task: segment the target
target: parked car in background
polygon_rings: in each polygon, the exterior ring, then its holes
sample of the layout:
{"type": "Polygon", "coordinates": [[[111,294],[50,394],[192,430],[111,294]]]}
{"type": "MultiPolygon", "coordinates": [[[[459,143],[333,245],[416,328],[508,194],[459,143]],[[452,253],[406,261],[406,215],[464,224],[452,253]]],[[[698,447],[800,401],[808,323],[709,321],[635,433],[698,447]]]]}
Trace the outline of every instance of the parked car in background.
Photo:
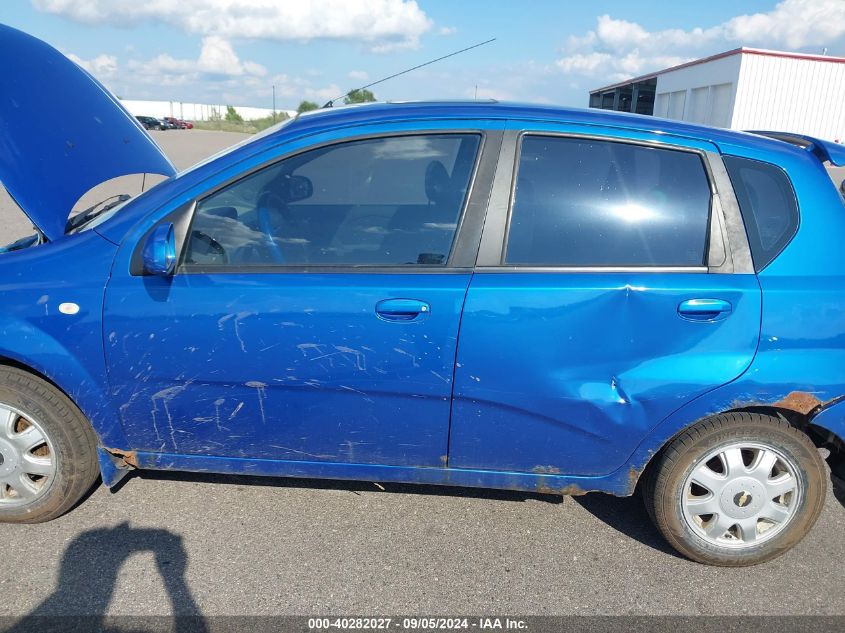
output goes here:
{"type": "Polygon", "coordinates": [[[6,69],[21,93],[0,102],[9,151],[0,154],[0,179],[39,230],[0,254],[0,521],[45,522],[71,509],[99,477],[110,487],[135,468],[489,487],[561,494],[642,492],[650,516],[671,545],[693,560],[730,567],[760,563],[788,551],[809,531],[823,508],[827,482],[822,448],[834,474],[845,473],[845,211],[822,162],[845,165],[845,147],[802,136],[799,143],[622,113],[488,102],[379,104],[313,111],[282,123],[179,175],[151,139],[91,76],[42,41],[0,25],[0,55],[20,61],[6,69]],[[135,198],[93,208],[67,222],[74,202],[98,182],[133,173],[157,173],[169,178],[135,198]],[[58,96],[67,116],[61,129],[27,124],[58,96]],[[73,151],[44,151],[72,143],[73,151]],[[92,136],[93,120],[105,131],[92,136]]]}
{"type": "Polygon", "coordinates": [[[191,123],[190,128],[186,121],[172,117],[164,117],[164,121],[172,126],[176,129],[189,129],[193,127],[191,123]]]}
{"type": "Polygon", "coordinates": [[[168,125],[163,121],[153,117],[145,116],[136,116],[135,118],[141,123],[146,130],[164,130],[168,129],[168,125]]]}

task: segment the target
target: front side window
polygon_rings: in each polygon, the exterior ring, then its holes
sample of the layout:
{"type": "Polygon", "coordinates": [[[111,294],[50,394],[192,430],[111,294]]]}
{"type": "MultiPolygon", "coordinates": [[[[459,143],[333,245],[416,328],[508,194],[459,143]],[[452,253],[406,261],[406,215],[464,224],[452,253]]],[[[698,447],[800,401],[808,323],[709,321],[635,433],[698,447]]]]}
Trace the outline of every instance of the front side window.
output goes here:
{"type": "Polygon", "coordinates": [[[195,212],[183,263],[210,266],[446,266],[472,176],[480,142],[478,134],[433,134],[366,139],[322,147],[289,157],[236,182],[200,201],[195,212]]]}
{"type": "Polygon", "coordinates": [[[531,136],[523,138],[504,263],[511,265],[598,267],[655,266],[699,267],[704,265],[709,225],[711,191],[702,159],[695,153],[620,142],[564,137],[531,136]]]}

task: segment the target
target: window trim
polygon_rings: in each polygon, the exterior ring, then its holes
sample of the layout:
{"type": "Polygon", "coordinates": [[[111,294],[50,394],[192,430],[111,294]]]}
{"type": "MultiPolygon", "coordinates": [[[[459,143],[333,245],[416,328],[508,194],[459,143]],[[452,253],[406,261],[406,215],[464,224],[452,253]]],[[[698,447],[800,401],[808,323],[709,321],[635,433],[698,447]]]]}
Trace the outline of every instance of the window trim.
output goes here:
{"type": "Polygon", "coordinates": [[[707,158],[717,192],[714,202],[718,207],[721,222],[720,233],[724,242],[727,259],[721,266],[710,265],[710,272],[731,274],[755,274],[748,238],[744,223],[734,189],[721,155],[716,153],[708,153],[707,158]]]}
{"type": "Polygon", "coordinates": [[[474,262],[481,236],[481,224],[475,216],[486,211],[487,193],[489,189],[485,183],[492,179],[487,173],[498,158],[503,131],[494,129],[470,127],[416,130],[397,130],[353,135],[329,140],[282,153],[214,186],[181,208],[188,216],[183,236],[177,236],[178,263],[173,275],[212,274],[290,274],[325,273],[440,274],[472,271],[473,263],[467,263],[469,251],[474,262]],[[375,139],[445,135],[474,135],[479,137],[478,148],[447,260],[445,265],[427,265],[421,264],[401,265],[343,264],[293,264],[223,265],[189,264],[184,262],[188,239],[199,204],[223,189],[290,158],[322,148],[375,139]],[[473,232],[477,233],[473,250],[473,232]]]}
{"type": "MultiPolygon", "coordinates": [[[[498,263],[492,266],[501,270],[541,272],[549,271],[587,272],[710,272],[711,241],[715,238],[721,242],[721,231],[714,231],[715,204],[718,194],[711,171],[709,161],[704,150],[682,147],[657,141],[630,139],[594,134],[567,132],[521,130],[514,141],[516,145],[510,177],[510,184],[504,230],[501,241],[501,250],[498,263]],[[508,264],[506,260],[520,161],[525,138],[529,136],[601,141],[696,154],[700,159],[710,195],[708,208],[707,227],[701,265],[646,265],[642,266],[630,265],[562,265],[508,264]]],[[[479,269],[489,269],[490,266],[480,266],[479,269]]]]}
{"type": "Polygon", "coordinates": [[[501,264],[504,248],[504,235],[510,202],[510,193],[515,183],[517,142],[524,134],[534,134],[618,141],[674,150],[696,152],[703,156],[712,192],[711,219],[707,265],[700,267],[636,267],[622,270],[634,272],[747,273],[753,274],[745,231],[735,197],[717,147],[710,149],[691,148],[657,139],[637,139],[621,138],[610,133],[605,134],[570,132],[556,132],[551,130],[511,129],[505,131],[502,141],[499,160],[494,181],[491,189],[490,200],[476,268],[478,272],[570,272],[617,272],[619,268],[597,267],[550,267],[512,268],[501,264]],[[727,258],[717,266],[710,260],[711,248],[721,245],[727,258]]]}
{"type": "Polygon", "coordinates": [[[665,273],[709,273],[710,269],[706,266],[571,266],[548,266],[526,265],[506,265],[489,265],[476,267],[476,272],[482,273],[499,272],[528,273],[570,272],[575,273],[638,273],[642,272],[665,273]]]}
{"type": "Polygon", "coordinates": [[[722,165],[725,171],[725,175],[735,198],[740,220],[746,235],[748,248],[748,255],[751,261],[751,270],[756,273],[760,273],[773,263],[795,238],[800,229],[802,218],[801,209],[793,181],[788,172],[781,166],[761,159],[733,154],[725,154],[722,158],[722,165]],[[795,220],[788,238],[780,243],[777,249],[766,256],[766,260],[759,267],[755,261],[750,239],[748,226],[752,220],[755,226],[756,242],[760,243],[759,230],[756,226],[757,222],[756,213],[753,208],[748,208],[748,213],[751,217],[747,221],[736,193],[736,187],[724,161],[725,158],[737,159],[747,162],[760,164],[777,171],[782,175],[791,195],[795,214],[795,220]]]}

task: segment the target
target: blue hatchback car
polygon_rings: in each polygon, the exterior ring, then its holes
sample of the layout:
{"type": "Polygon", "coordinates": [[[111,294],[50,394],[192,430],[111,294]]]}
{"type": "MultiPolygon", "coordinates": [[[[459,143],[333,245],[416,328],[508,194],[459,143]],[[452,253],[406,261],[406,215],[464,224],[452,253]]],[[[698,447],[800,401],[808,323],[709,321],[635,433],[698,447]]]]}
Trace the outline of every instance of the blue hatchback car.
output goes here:
{"type": "Polygon", "coordinates": [[[35,225],[36,235],[5,247],[0,259],[0,521],[46,522],[71,509],[98,478],[111,487],[133,468],[474,486],[561,494],[642,492],[652,518],[670,543],[689,558],[710,564],[745,565],[772,559],[797,543],[819,517],[828,483],[823,451],[835,476],[845,473],[845,207],[823,164],[845,164],[844,148],[807,137],[738,133],[625,114],[490,102],[377,104],[303,114],[179,174],[135,119],[95,80],[51,47],[19,31],[0,26],[0,58],[18,60],[0,76],[0,181],[35,225]],[[102,181],[136,172],[168,177],[141,195],[67,217],[79,197],[102,181]],[[40,129],[26,125],[31,113],[59,95],[67,115],[40,129]]]}

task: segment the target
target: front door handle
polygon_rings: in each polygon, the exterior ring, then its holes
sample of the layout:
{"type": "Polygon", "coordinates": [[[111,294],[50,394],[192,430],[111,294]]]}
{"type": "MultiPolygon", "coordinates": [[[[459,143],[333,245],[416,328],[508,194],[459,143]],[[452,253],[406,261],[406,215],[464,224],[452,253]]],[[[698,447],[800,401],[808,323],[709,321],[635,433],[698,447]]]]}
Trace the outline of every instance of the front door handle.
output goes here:
{"type": "Polygon", "coordinates": [[[429,304],[421,300],[396,298],[381,300],[376,304],[375,311],[380,318],[391,321],[411,321],[429,313],[431,309],[429,304]]]}
{"type": "Polygon", "coordinates": [[[692,321],[708,322],[719,321],[726,318],[732,311],[732,306],[730,302],[720,299],[710,299],[702,298],[700,299],[689,299],[679,304],[678,309],[679,315],[683,318],[692,321]]]}

